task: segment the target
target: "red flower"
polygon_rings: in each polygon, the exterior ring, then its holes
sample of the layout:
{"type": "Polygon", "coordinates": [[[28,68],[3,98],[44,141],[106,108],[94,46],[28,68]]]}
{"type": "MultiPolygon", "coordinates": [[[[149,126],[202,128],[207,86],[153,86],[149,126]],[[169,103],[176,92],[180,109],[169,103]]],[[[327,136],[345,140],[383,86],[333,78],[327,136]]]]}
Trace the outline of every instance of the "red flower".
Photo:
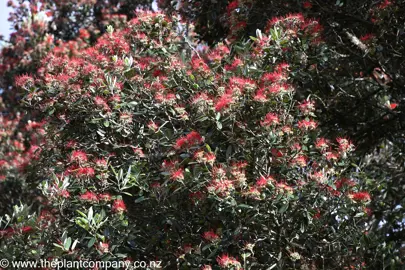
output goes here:
{"type": "Polygon", "coordinates": [[[217,241],[219,239],[219,235],[217,235],[213,230],[209,230],[211,231],[204,232],[202,236],[205,240],[212,242],[217,241]]]}
{"type": "Polygon", "coordinates": [[[149,129],[155,132],[157,132],[159,128],[159,127],[155,122],[151,120],[152,121],[149,121],[148,125],[147,125],[149,129]]]}
{"type": "Polygon", "coordinates": [[[373,34],[368,33],[370,34],[366,34],[360,37],[360,40],[364,42],[367,42],[373,40],[375,37],[375,35],[373,34]]]}
{"type": "Polygon", "coordinates": [[[0,236],[2,237],[6,236],[10,236],[14,234],[15,232],[15,230],[14,229],[9,227],[9,228],[4,229],[6,230],[0,230],[0,236]]]}
{"type": "Polygon", "coordinates": [[[273,125],[276,125],[280,123],[279,120],[278,115],[277,115],[273,113],[267,113],[264,120],[262,121],[261,122],[261,126],[265,127],[273,125]]]}
{"type": "Polygon", "coordinates": [[[239,4],[238,5],[238,0],[237,0],[230,2],[227,7],[226,10],[227,8],[227,13],[229,17],[230,15],[233,10],[237,9],[239,4]]]}
{"type": "Polygon", "coordinates": [[[304,114],[306,115],[314,111],[315,109],[315,102],[310,100],[306,100],[298,105],[299,110],[304,114]]]}
{"type": "Polygon", "coordinates": [[[18,87],[23,88],[27,88],[31,87],[34,83],[34,78],[28,75],[20,75],[22,76],[17,76],[15,79],[15,85],[18,87]]]}
{"type": "Polygon", "coordinates": [[[376,8],[380,9],[384,9],[388,7],[388,6],[392,4],[393,3],[388,0],[383,0],[383,2],[376,8]]]}
{"type": "Polygon", "coordinates": [[[336,189],[341,189],[341,188],[346,186],[347,187],[352,187],[356,185],[356,184],[353,180],[346,178],[342,178],[338,180],[335,183],[336,189]]]}
{"type": "Polygon", "coordinates": [[[23,233],[28,233],[34,230],[33,229],[31,226],[24,226],[24,228],[23,226],[21,230],[22,232],[23,233]]]}
{"type": "Polygon", "coordinates": [[[318,125],[316,121],[312,120],[301,120],[298,122],[298,126],[300,129],[307,130],[314,130],[317,126],[318,125]]]}
{"type": "Polygon", "coordinates": [[[187,148],[192,146],[198,144],[202,143],[204,140],[201,135],[197,132],[195,131],[193,131],[187,135],[180,138],[176,141],[174,148],[177,149],[187,148]]]}
{"type": "Polygon", "coordinates": [[[171,175],[171,179],[174,180],[184,180],[184,169],[180,168],[177,170],[172,172],[171,175]]]}
{"type": "Polygon", "coordinates": [[[101,242],[100,242],[97,248],[100,252],[105,253],[109,252],[109,243],[101,242]]]}
{"type": "Polygon", "coordinates": [[[188,142],[186,137],[183,137],[179,138],[176,142],[174,147],[175,149],[179,149],[186,148],[188,146],[188,142]]]}
{"type": "Polygon", "coordinates": [[[257,178],[256,185],[259,187],[264,187],[270,184],[272,184],[276,181],[275,180],[272,176],[261,176],[258,180],[257,178]]]}
{"type": "Polygon", "coordinates": [[[89,32],[85,29],[80,29],[79,32],[79,37],[83,39],[87,39],[91,37],[90,36],[89,32]]]}
{"type": "Polygon", "coordinates": [[[80,196],[80,199],[85,201],[98,202],[98,197],[95,193],[90,191],[86,191],[85,193],[80,196]]]}
{"type": "Polygon", "coordinates": [[[223,94],[217,101],[215,105],[215,110],[218,112],[229,107],[229,105],[233,103],[233,100],[232,95],[228,94],[223,94]]]}
{"type": "Polygon", "coordinates": [[[264,83],[279,83],[287,79],[287,77],[284,73],[277,71],[273,71],[275,72],[267,73],[263,74],[263,75],[261,79],[264,83]]]}
{"type": "Polygon", "coordinates": [[[233,257],[231,257],[227,254],[222,254],[222,255],[217,257],[217,262],[221,268],[225,268],[234,267],[233,269],[242,269],[241,266],[240,262],[233,257]]]}
{"type": "Polygon", "coordinates": [[[298,156],[294,158],[292,162],[292,164],[302,167],[306,166],[307,162],[307,158],[304,156],[298,156]]]}
{"type": "Polygon", "coordinates": [[[199,144],[203,142],[203,139],[199,133],[195,131],[193,131],[187,135],[186,138],[189,144],[199,144]]]}
{"type": "Polygon", "coordinates": [[[316,148],[322,150],[320,151],[326,150],[329,146],[329,140],[328,140],[324,138],[318,138],[316,141],[315,146],[316,148]]]}
{"type": "Polygon", "coordinates": [[[95,170],[93,168],[89,167],[81,167],[77,169],[76,174],[79,177],[84,176],[89,177],[93,177],[95,174],[95,170]]]}
{"type": "Polygon", "coordinates": [[[271,153],[274,157],[279,158],[284,156],[283,152],[275,148],[273,148],[272,150],[271,148],[271,153]]]}
{"type": "Polygon", "coordinates": [[[71,157],[71,161],[86,162],[88,161],[87,154],[85,152],[78,150],[76,150],[72,152],[71,157]]]}
{"type": "Polygon", "coordinates": [[[312,8],[312,3],[308,1],[306,1],[303,3],[303,7],[306,9],[308,9],[312,8]]]}
{"type": "Polygon", "coordinates": [[[120,213],[121,213],[127,210],[126,206],[123,200],[119,199],[118,199],[114,201],[112,207],[113,212],[120,213]]]}
{"type": "Polygon", "coordinates": [[[389,103],[388,102],[387,107],[392,110],[397,109],[395,108],[399,105],[396,103],[389,103]]]}
{"type": "Polygon", "coordinates": [[[355,201],[370,201],[371,199],[371,197],[369,193],[367,192],[354,192],[356,193],[351,193],[347,196],[350,198],[355,201]]]}
{"type": "Polygon", "coordinates": [[[339,150],[343,152],[347,152],[352,151],[354,150],[354,146],[350,140],[346,138],[339,137],[335,140],[338,142],[339,146],[339,150]]]}
{"type": "Polygon", "coordinates": [[[69,198],[70,196],[70,195],[69,191],[65,190],[60,190],[58,195],[64,198],[69,198]]]}
{"type": "Polygon", "coordinates": [[[289,193],[292,193],[293,192],[293,188],[290,186],[282,182],[280,182],[276,184],[276,187],[280,189],[289,193]]]}

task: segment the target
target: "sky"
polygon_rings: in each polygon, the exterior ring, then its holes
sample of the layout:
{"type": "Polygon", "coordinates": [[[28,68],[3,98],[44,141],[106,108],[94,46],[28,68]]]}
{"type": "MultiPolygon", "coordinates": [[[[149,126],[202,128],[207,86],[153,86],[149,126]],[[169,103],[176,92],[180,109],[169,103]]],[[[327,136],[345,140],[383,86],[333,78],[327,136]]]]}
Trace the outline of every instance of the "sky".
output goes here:
{"type": "MultiPolygon", "coordinates": [[[[3,35],[7,40],[7,38],[11,32],[10,28],[10,24],[8,21],[9,13],[11,10],[11,8],[8,8],[7,5],[7,0],[0,0],[0,35],[3,35]]],[[[152,5],[152,9],[157,10],[157,5],[155,0],[152,5]]]]}
{"type": "Polygon", "coordinates": [[[11,9],[7,7],[7,1],[5,0],[0,0],[0,34],[4,36],[7,40],[7,38],[11,32],[10,28],[10,24],[8,21],[9,13],[11,10],[11,9]]]}

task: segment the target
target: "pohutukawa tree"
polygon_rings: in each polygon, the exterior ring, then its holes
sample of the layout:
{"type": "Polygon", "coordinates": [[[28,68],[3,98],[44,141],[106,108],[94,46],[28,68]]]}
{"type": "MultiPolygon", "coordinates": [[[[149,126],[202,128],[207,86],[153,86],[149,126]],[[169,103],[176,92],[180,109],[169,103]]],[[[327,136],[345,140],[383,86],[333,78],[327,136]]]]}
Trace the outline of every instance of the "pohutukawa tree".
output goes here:
{"type": "Polygon", "coordinates": [[[14,214],[3,219],[1,248],[6,258],[34,259],[54,257],[71,259],[134,260],[161,260],[167,269],[258,269],[327,268],[350,269],[364,267],[367,205],[371,197],[355,177],[350,157],[355,148],[349,138],[341,137],[328,139],[319,136],[315,102],[309,97],[299,103],[293,100],[298,87],[290,78],[300,69],[302,53],[323,49],[322,28],[317,21],[298,14],[275,18],[250,41],[230,46],[219,44],[211,50],[200,50],[189,36],[185,41],[184,32],[191,30],[185,24],[161,14],[144,11],[125,24],[107,27],[107,32],[92,46],[55,48],[44,57],[36,73],[17,77],[16,82],[21,91],[26,91],[25,103],[47,115],[44,123],[46,132],[39,156],[38,178],[43,180],[38,187],[44,196],[39,212],[25,206],[15,207],[14,214]]]}
{"type": "Polygon", "coordinates": [[[370,244],[369,249],[369,258],[376,270],[388,267],[394,261],[404,261],[404,252],[399,252],[404,246],[405,232],[402,224],[405,215],[404,206],[405,171],[403,167],[405,118],[404,102],[405,98],[403,88],[405,84],[405,48],[404,44],[405,0],[349,1],[342,0],[332,1],[303,0],[299,1],[238,0],[232,1],[201,1],[187,0],[167,1],[163,0],[158,2],[168,10],[176,9],[184,16],[195,22],[196,30],[202,40],[212,44],[225,39],[231,40],[247,39],[254,34],[257,28],[261,29],[266,25],[268,20],[276,16],[299,12],[311,17],[317,18],[324,27],[325,49],[312,54],[305,52],[302,56],[302,68],[291,77],[300,85],[296,95],[297,100],[305,99],[311,93],[322,112],[319,116],[323,136],[335,136],[343,131],[356,142],[356,157],[360,160],[359,175],[367,184],[374,198],[369,223],[371,225],[370,234],[381,239],[378,245],[370,244]]]}

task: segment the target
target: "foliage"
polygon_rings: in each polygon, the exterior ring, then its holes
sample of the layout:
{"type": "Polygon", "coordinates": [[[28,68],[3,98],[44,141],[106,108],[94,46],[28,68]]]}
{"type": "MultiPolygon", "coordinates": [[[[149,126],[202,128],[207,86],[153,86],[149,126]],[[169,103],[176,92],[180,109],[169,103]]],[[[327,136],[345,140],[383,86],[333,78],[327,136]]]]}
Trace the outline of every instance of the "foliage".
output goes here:
{"type": "Polygon", "coordinates": [[[215,268],[234,269],[292,269],[363,267],[365,254],[367,203],[372,199],[355,176],[350,156],[355,147],[349,139],[340,137],[330,141],[319,136],[315,102],[308,98],[297,104],[293,95],[299,88],[292,79],[299,73],[303,53],[313,53],[323,49],[320,23],[297,14],[273,20],[264,31],[260,31],[249,41],[231,45],[219,44],[209,51],[195,47],[188,26],[161,13],[140,12],[124,26],[109,27],[93,46],[67,47],[69,53],[54,48],[40,62],[40,67],[35,74],[16,77],[16,85],[27,94],[23,102],[47,115],[45,141],[42,146],[36,179],[44,180],[38,186],[45,198],[41,213],[23,206],[15,208],[12,216],[4,216],[1,248],[6,257],[32,259],[53,257],[113,260],[120,258],[162,260],[167,269],[215,268]]]}

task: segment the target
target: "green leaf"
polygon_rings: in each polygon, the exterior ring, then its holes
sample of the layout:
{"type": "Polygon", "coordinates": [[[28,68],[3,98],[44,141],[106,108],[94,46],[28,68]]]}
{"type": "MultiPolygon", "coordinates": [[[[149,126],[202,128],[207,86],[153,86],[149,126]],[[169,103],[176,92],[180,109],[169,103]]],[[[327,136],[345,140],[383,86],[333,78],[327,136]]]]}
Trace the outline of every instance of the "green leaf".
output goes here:
{"type": "Polygon", "coordinates": [[[205,245],[204,248],[203,246],[201,250],[204,251],[211,247],[213,245],[210,244],[205,245]]]}
{"type": "Polygon", "coordinates": [[[89,240],[87,247],[89,248],[93,246],[96,241],[96,239],[97,238],[93,237],[89,240]]]}
{"type": "Polygon", "coordinates": [[[53,245],[62,249],[64,249],[64,247],[58,244],[54,243],[53,244],[53,245]]]}
{"type": "Polygon", "coordinates": [[[253,209],[254,207],[249,205],[243,204],[239,204],[238,207],[240,208],[253,209]]]}
{"type": "Polygon", "coordinates": [[[274,264],[270,267],[267,269],[270,270],[276,267],[278,265],[276,263],[274,264]]]}
{"type": "Polygon", "coordinates": [[[232,152],[232,147],[233,146],[229,145],[226,152],[226,157],[227,161],[231,156],[232,152]]]}
{"type": "Polygon", "coordinates": [[[221,130],[222,128],[222,123],[218,121],[216,123],[218,129],[221,130]]]}
{"type": "Polygon", "coordinates": [[[76,239],[73,243],[71,247],[71,250],[74,250],[76,246],[79,241],[76,239]]]}
{"type": "Polygon", "coordinates": [[[64,244],[64,248],[65,250],[69,250],[72,242],[72,240],[69,236],[65,241],[64,244]]]}
{"type": "Polygon", "coordinates": [[[79,214],[85,218],[87,218],[87,215],[80,211],[81,210],[76,210],[79,214]]]}
{"type": "Polygon", "coordinates": [[[89,221],[93,219],[93,209],[91,206],[89,209],[87,218],[89,221]]]}
{"type": "Polygon", "coordinates": [[[110,124],[109,121],[105,120],[107,121],[103,121],[105,122],[103,123],[105,127],[109,127],[110,124]]]}
{"type": "Polygon", "coordinates": [[[135,203],[139,203],[145,200],[149,200],[143,196],[139,197],[139,198],[135,200],[135,203]]]}
{"type": "Polygon", "coordinates": [[[250,36],[249,38],[254,41],[258,40],[257,39],[256,37],[250,36]]]}
{"type": "Polygon", "coordinates": [[[279,210],[279,213],[283,213],[286,212],[287,208],[288,210],[289,205],[290,204],[286,203],[282,205],[279,210]]]}

